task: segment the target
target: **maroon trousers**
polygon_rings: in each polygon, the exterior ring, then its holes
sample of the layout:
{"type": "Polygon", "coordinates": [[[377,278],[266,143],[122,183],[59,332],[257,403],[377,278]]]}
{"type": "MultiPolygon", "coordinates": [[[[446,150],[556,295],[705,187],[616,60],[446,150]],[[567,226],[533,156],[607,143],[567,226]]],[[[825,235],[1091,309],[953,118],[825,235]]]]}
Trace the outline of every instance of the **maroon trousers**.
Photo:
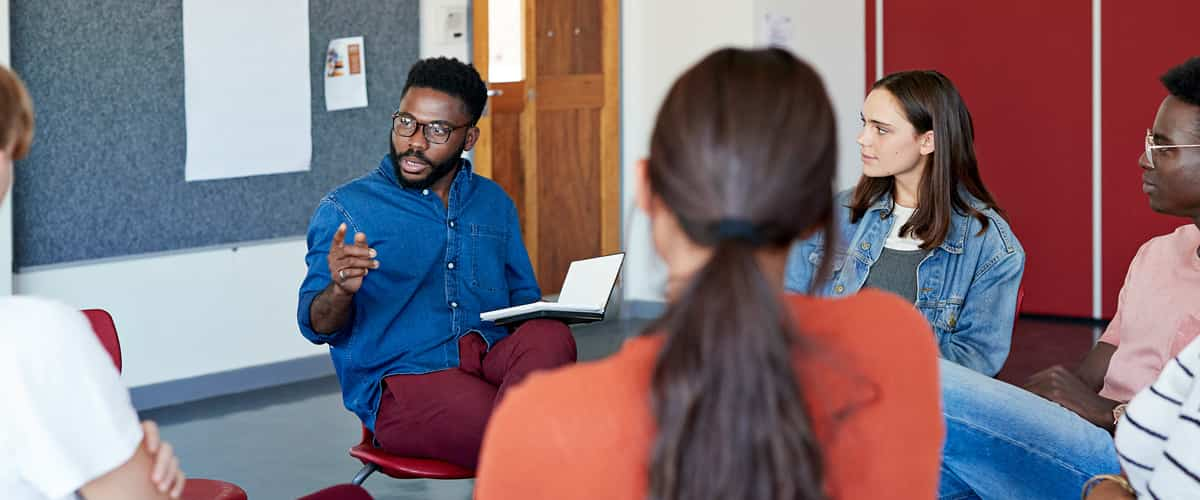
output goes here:
{"type": "Polygon", "coordinates": [[[488,352],[485,340],[478,334],[466,335],[459,340],[460,367],[421,375],[395,375],[386,378],[376,421],[375,438],[386,452],[402,456],[438,459],[472,469],[476,468],[484,431],[492,410],[507,390],[533,371],[554,368],[575,362],[577,357],[576,346],[569,328],[558,320],[532,320],[523,324],[511,335],[498,342],[488,352]]]}

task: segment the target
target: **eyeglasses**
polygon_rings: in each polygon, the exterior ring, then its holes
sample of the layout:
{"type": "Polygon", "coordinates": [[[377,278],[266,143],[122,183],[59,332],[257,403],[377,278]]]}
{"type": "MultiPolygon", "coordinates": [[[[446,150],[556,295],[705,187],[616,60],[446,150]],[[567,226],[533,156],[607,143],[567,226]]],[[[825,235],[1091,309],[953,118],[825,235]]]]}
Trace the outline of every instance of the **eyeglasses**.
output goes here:
{"type": "Polygon", "coordinates": [[[423,124],[410,114],[397,111],[393,116],[393,125],[392,130],[395,135],[405,137],[412,137],[419,128],[423,129],[423,133],[426,140],[434,144],[446,144],[455,130],[469,127],[465,125],[455,125],[445,121],[435,121],[423,124]]]}
{"type": "Polygon", "coordinates": [[[1178,145],[1156,145],[1154,142],[1154,133],[1149,129],[1147,128],[1145,140],[1145,155],[1151,169],[1155,169],[1156,167],[1153,153],[1158,150],[1163,150],[1179,148],[1200,148],[1200,144],[1178,145]]]}

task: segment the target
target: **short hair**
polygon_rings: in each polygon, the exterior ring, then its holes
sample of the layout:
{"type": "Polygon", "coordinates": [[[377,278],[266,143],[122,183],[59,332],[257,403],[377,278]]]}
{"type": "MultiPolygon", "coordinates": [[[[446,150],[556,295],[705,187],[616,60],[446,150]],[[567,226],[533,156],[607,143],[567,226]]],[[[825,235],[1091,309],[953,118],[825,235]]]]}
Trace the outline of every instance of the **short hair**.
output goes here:
{"type": "Polygon", "coordinates": [[[437,57],[420,60],[413,65],[409,72],[402,94],[406,95],[410,88],[417,87],[433,89],[458,98],[463,102],[466,111],[471,117],[470,125],[474,125],[481,117],[487,100],[487,88],[480,75],[474,67],[455,58],[437,57]]]}
{"type": "Polygon", "coordinates": [[[1171,95],[1192,105],[1200,106],[1200,57],[1192,57],[1182,64],[1167,71],[1160,79],[1171,95]]]}
{"type": "Polygon", "coordinates": [[[0,147],[12,149],[12,160],[18,160],[23,158],[27,155],[33,139],[34,125],[34,116],[32,100],[24,84],[17,74],[8,68],[0,65],[0,147]]]}

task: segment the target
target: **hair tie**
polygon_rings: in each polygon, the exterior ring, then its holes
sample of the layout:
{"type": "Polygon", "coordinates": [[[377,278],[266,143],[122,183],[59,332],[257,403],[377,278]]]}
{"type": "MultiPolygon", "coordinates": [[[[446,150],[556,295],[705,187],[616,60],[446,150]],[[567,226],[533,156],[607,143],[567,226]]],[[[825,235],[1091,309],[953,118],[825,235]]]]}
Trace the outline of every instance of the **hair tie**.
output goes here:
{"type": "Polygon", "coordinates": [[[756,246],[764,244],[765,240],[757,225],[748,220],[742,219],[720,219],[714,223],[714,230],[718,241],[740,241],[756,246]]]}

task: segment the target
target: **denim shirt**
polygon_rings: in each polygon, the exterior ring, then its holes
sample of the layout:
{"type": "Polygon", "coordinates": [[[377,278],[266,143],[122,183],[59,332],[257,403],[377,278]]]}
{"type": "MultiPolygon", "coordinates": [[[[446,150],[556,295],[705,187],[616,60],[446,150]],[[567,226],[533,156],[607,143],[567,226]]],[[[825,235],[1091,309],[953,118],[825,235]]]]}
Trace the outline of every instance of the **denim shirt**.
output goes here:
{"type": "Polygon", "coordinates": [[[515,204],[495,182],[473,174],[470,163],[465,158],[449,190],[448,208],[434,191],[402,188],[390,161],[386,156],[376,170],[333,191],[320,201],[307,232],[307,273],[299,291],[298,320],[301,335],[316,344],[327,344],[342,387],[344,404],[373,431],[382,380],[389,375],[427,373],[459,366],[458,338],[478,331],[490,346],[510,334],[507,328],[481,323],[480,312],[538,301],[542,298],[522,239],[515,204]],[[332,282],[326,258],[335,232],[342,222],[347,225],[345,241],[352,244],[356,231],[365,233],[368,245],[376,250],[380,268],[371,270],[352,299],[351,318],[343,329],[324,336],[312,330],[309,311],[314,298],[332,282]]]}
{"type": "MultiPolygon", "coordinates": [[[[954,211],[951,226],[944,242],[929,252],[917,267],[916,306],[933,327],[942,357],[988,376],[994,376],[1002,367],[1009,353],[1017,298],[1025,261],[1024,251],[1004,219],[966,192],[959,190],[965,201],[989,219],[988,228],[980,235],[981,223],[978,219],[954,211]]],[[[880,256],[893,222],[891,218],[892,200],[890,195],[884,195],[864,215],[858,223],[849,223],[849,209],[836,211],[834,226],[836,230],[835,253],[830,261],[832,272],[829,280],[814,287],[813,281],[823,257],[823,234],[817,234],[794,245],[790,254],[785,277],[785,286],[789,291],[837,297],[857,293],[865,283],[871,267],[880,256]]],[[[838,206],[849,207],[852,190],[838,195],[838,206]]]]}

